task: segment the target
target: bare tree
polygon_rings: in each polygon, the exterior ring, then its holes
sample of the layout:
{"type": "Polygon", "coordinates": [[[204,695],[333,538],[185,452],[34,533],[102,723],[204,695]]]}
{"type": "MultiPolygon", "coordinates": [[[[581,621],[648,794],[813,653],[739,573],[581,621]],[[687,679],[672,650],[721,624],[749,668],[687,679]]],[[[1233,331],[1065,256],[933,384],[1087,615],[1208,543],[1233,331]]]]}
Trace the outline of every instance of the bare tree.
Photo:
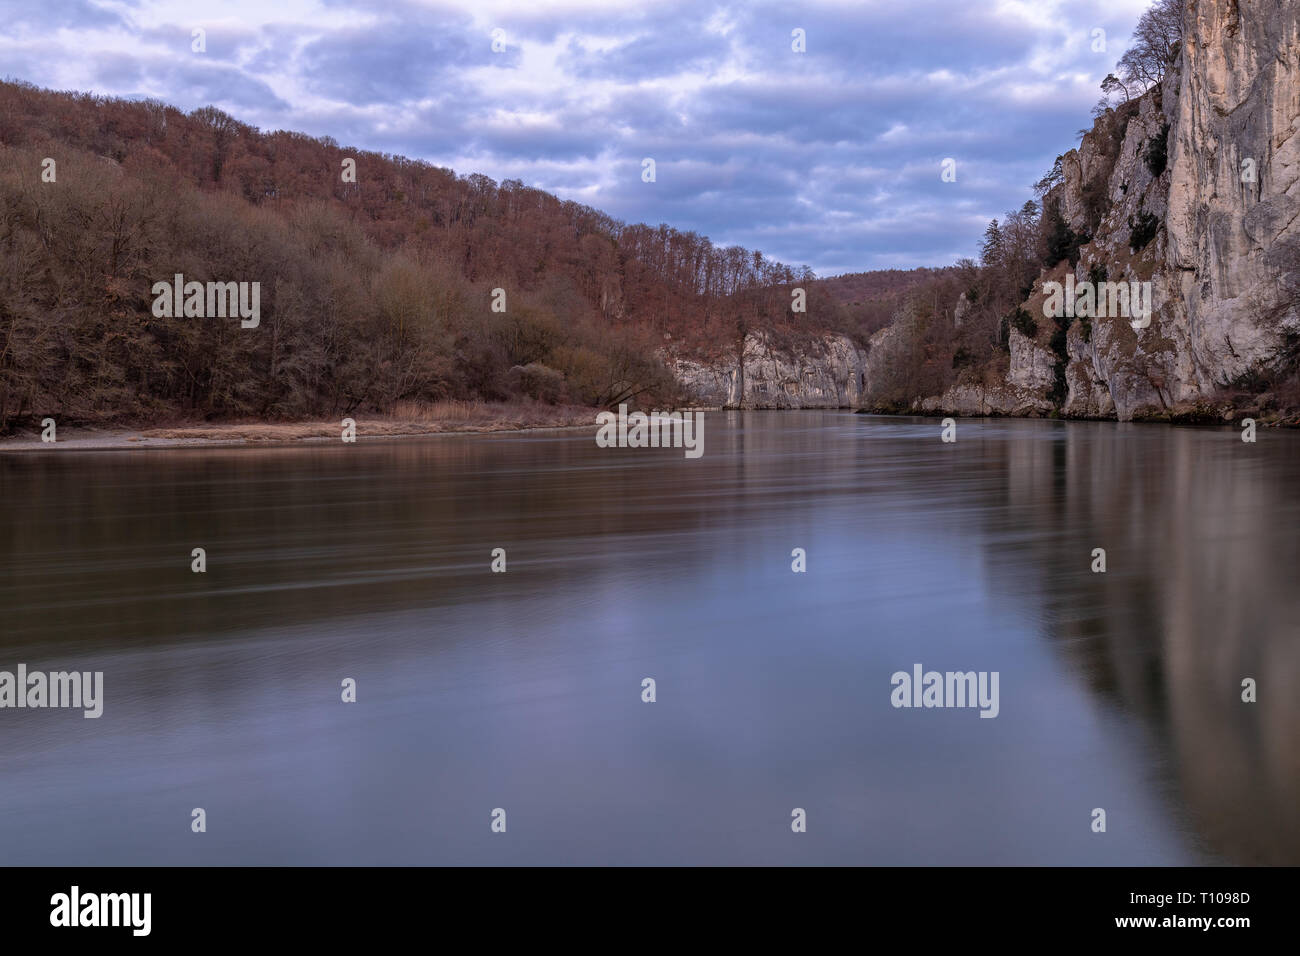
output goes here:
{"type": "Polygon", "coordinates": [[[1134,44],[1121,58],[1117,66],[1117,75],[1127,100],[1132,89],[1145,90],[1161,81],[1167,69],[1174,61],[1182,46],[1185,0],[1158,0],[1140,17],[1134,32],[1134,44]]]}

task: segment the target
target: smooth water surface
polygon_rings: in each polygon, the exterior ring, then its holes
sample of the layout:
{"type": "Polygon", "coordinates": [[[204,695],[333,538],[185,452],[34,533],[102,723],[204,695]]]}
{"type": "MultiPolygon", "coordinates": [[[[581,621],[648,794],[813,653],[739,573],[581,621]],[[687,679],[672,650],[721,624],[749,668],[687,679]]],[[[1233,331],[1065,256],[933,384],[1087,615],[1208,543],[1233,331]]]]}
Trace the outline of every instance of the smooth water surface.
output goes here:
{"type": "Polygon", "coordinates": [[[282,447],[0,454],[0,669],[104,671],[104,715],[96,721],[71,710],[0,709],[0,864],[1085,864],[1300,863],[1300,543],[1300,435],[1267,431],[1246,445],[1237,430],[1011,420],[960,421],[956,443],[941,443],[938,421],[829,412],[707,414],[703,458],[668,449],[600,449],[586,431],[282,447]],[[999,714],[891,706],[891,674],[913,669],[999,672],[999,714]],[[206,548],[207,573],[190,571],[193,548],[206,548]],[[491,573],[492,549],[506,549],[507,573],[491,573]],[[207,833],[190,832],[194,807],[207,811],[207,833]],[[807,810],[807,833],[791,832],[792,809],[807,810]],[[356,679],[358,702],[341,702],[342,679],[356,679]],[[1258,703],[1241,701],[1243,678],[1257,681],[1258,703]],[[491,832],[493,809],[507,811],[507,833],[491,832]],[[794,548],[806,550],[807,573],[791,572],[794,548]],[[1107,832],[1092,832],[1093,808],[1107,811],[1107,832]],[[641,701],[644,677],[656,680],[656,702],[641,701]],[[1094,548],[1106,549],[1106,573],[1092,572],[1094,548]]]}

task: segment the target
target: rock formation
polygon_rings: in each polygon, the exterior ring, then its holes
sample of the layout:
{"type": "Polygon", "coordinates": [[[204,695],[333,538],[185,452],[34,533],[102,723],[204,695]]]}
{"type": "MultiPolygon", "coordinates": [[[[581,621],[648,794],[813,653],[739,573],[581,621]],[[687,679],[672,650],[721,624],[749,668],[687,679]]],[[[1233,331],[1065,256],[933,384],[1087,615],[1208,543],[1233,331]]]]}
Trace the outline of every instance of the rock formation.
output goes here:
{"type": "MultiPolygon", "coordinates": [[[[1130,419],[1173,413],[1214,399],[1216,391],[1253,372],[1295,361],[1300,340],[1300,3],[1289,0],[1187,0],[1184,50],[1163,82],[1133,103],[1105,115],[1063,160],[1064,181],[1047,194],[1044,205],[1057,201],[1070,228],[1091,235],[1074,270],[1076,282],[1103,275],[1107,281],[1151,280],[1154,304],[1151,326],[1135,331],[1124,316],[1072,322],[1067,335],[1066,397],[1061,410],[1066,416],[1130,419]],[[1135,251],[1131,243],[1144,216],[1160,222],[1155,237],[1135,251]],[[1166,138],[1167,168],[1158,170],[1159,145],[1166,138]]],[[[1039,351],[1012,348],[1008,384],[1046,396],[1039,351]]],[[[1040,294],[1025,305],[1042,316],[1040,294]]],[[[1007,406],[1000,413],[1021,413],[1007,406]]]]}
{"type": "Polygon", "coordinates": [[[858,406],[865,400],[866,352],[845,335],[828,334],[810,337],[782,346],[769,333],[758,331],[746,334],[740,357],[734,352],[720,361],[709,362],[681,357],[665,356],[665,360],[687,392],[702,404],[729,408],[841,408],[858,406]]]}

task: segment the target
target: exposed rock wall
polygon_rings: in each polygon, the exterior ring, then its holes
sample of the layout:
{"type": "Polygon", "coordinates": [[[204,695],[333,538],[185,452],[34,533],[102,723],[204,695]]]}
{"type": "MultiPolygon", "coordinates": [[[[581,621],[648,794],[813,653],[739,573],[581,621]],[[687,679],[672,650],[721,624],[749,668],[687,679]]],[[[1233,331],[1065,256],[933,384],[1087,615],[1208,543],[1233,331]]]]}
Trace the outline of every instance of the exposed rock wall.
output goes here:
{"type": "Polygon", "coordinates": [[[1171,294],[1166,319],[1182,332],[1178,371],[1181,397],[1191,397],[1276,355],[1287,332],[1300,332],[1300,303],[1293,280],[1300,271],[1300,3],[1295,0],[1188,0],[1186,35],[1171,143],[1172,177],[1168,196],[1166,278],[1171,294]]]}
{"type": "MultiPolygon", "coordinates": [[[[1094,318],[1087,324],[1075,320],[1068,332],[1067,396],[1062,411],[1069,416],[1133,418],[1160,414],[1211,400],[1220,387],[1284,359],[1300,334],[1300,2],[1289,0],[1187,0],[1184,51],[1162,85],[1142,96],[1114,157],[1105,153],[1105,117],[1063,161],[1065,181],[1046,197],[1058,201],[1075,231],[1087,230],[1088,184],[1105,178],[1105,212],[1082,251],[1074,277],[1081,282],[1100,269],[1109,281],[1152,281],[1152,325],[1135,331],[1126,317],[1094,318]],[[1163,227],[1146,247],[1134,253],[1128,244],[1134,224],[1143,214],[1157,216],[1163,227]],[[1168,167],[1158,177],[1149,169],[1145,153],[1168,126],[1168,167]]],[[[1026,380],[1025,357],[1013,353],[1009,381],[1026,380]]]]}
{"type": "Polygon", "coordinates": [[[1052,409],[1051,402],[1040,393],[1008,384],[987,385],[983,384],[957,384],[939,396],[922,399],[916,407],[917,411],[928,413],[972,417],[997,416],[1030,417],[1045,417],[1052,409]]]}
{"type": "MultiPolygon", "coordinates": [[[[1081,417],[1117,417],[1125,421],[1136,416],[1161,413],[1174,403],[1179,331],[1174,328],[1167,285],[1162,270],[1166,252],[1166,235],[1161,229],[1149,243],[1135,253],[1129,244],[1135,224],[1145,215],[1165,219],[1171,168],[1155,176],[1145,157],[1162,138],[1173,139],[1168,109],[1177,99],[1169,83],[1144,94],[1127,126],[1104,182],[1105,213],[1091,229],[1092,241],[1083,247],[1074,275],[1076,283],[1100,275],[1108,282],[1152,282],[1152,325],[1135,331],[1129,315],[1093,317],[1086,323],[1076,320],[1067,332],[1067,353],[1065,415],[1081,417]]],[[[1087,181],[1074,178],[1067,166],[1066,181],[1058,188],[1070,227],[1080,232],[1089,229],[1082,209],[1087,181]]],[[[1078,152],[1093,155],[1094,164],[1103,132],[1097,129],[1086,136],[1078,152]]],[[[1035,297],[1036,315],[1043,315],[1041,297],[1035,297]]]]}
{"type": "MultiPolygon", "coordinates": [[[[1100,117],[1078,147],[1062,156],[1063,181],[1045,196],[1044,206],[1056,205],[1073,231],[1090,235],[1074,270],[1074,281],[1151,282],[1151,325],[1135,329],[1129,315],[1073,319],[1066,334],[1063,415],[1126,420],[1172,414],[1214,401],[1219,390],[1246,375],[1300,360],[1300,0],[1187,0],[1184,49],[1163,83],[1136,100],[1100,117]],[[1154,237],[1134,251],[1130,242],[1144,217],[1154,217],[1160,226],[1154,237]],[[1147,161],[1166,142],[1167,165],[1147,161]]],[[[916,404],[920,411],[1020,415],[1051,413],[1058,355],[1045,347],[1054,323],[1044,315],[1042,280],[1064,281],[1067,264],[1061,264],[1040,276],[1040,286],[1024,305],[1040,327],[1036,343],[1013,331],[1005,385],[960,385],[916,404]]]]}
{"type": "Polygon", "coordinates": [[[1021,417],[1041,417],[1051,412],[1053,406],[1046,396],[1053,383],[1056,360],[1052,352],[1015,329],[1011,329],[1009,335],[1011,366],[1005,382],[993,384],[958,384],[946,390],[942,395],[921,400],[917,409],[928,413],[970,416],[1007,415],[1021,417]]]}
{"type": "Polygon", "coordinates": [[[815,336],[784,347],[777,345],[771,336],[763,332],[751,332],[745,336],[741,362],[734,352],[719,361],[707,362],[681,357],[666,356],[666,361],[686,391],[702,404],[736,408],[823,408],[856,407],[862,404],[866,390],[866,352],[846,336],[831,334],[815,336]]]}

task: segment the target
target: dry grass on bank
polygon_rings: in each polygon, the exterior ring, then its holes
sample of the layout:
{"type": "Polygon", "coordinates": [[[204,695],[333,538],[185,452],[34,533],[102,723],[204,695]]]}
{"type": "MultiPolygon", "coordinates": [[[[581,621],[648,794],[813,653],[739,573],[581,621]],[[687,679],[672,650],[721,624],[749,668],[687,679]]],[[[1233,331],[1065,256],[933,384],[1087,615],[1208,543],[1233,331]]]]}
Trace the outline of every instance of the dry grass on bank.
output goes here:
{"type": "MultiPolygon", "coordinates": [[[[27,431],[0,439],[0,452],[50,451],[54,449],[101,450],[206,445],[270,445],[309,441],[339,441],[342,437],[342,415],[338,420],[270,423],[255,421],[210,422],[196,423],[182,421],[142,428],[69,424],[59,427],[56,444],[43,443],[39,431],[27,431]]],[[[598,409],[575,406],[552,406],[534,402],[488,403],[446,401],[430,404],[404,403],[384,415],[354,415],[357,440],[409,437],[439,434],[504,432],[551,428],[588,427],[594,431],[598,409]]]]}
{"type": "MultiPolygon", "coordinates": [[[[443,401],[430,404],[407,402],[398,404],[386,415],[353,415],[358,438],[465,432],[493,432],[527,429],[595,425],[597,410],[576,406],[551,406],[538,403],[482,403],[459,401],[443,401]]],[[[214,423],[146,429],[139,433],[142,439],[280,442],[313,439],[339,439],[343,422],[339,421],[320,421],[289,423],[214,423]]]]}

